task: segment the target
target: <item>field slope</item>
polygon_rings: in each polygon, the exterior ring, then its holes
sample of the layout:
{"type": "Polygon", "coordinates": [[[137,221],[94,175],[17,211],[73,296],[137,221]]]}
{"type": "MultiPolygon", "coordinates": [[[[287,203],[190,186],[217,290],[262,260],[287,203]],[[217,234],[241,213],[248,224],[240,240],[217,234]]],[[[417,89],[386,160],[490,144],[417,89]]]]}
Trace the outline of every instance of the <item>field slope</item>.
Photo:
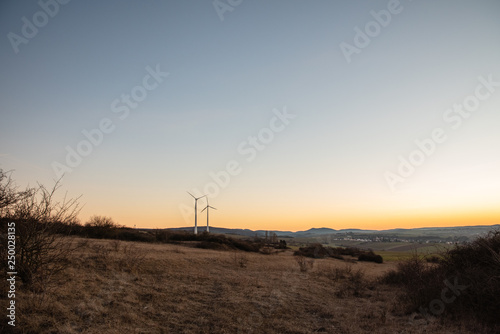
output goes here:
{"type": "Polygon", "coordinates": [[[395,267],[396,263],[351,263],[333,259],[303,259],[303,271],[290,250],[271,255],[241,252],[207,250],[169,244],[153,244],[103,240],[75,239],[80,247],[63,275],[52,280],[53,284],[44,286],[42,290],[32,292],[20,289],[17,297],[19,301],[17,333],[267,333],[469,333],[457,323],[448,323],[443,319],[426,322],[419,316],[397,313],[397,288],[377,283],[377,277],[395,267]]]}

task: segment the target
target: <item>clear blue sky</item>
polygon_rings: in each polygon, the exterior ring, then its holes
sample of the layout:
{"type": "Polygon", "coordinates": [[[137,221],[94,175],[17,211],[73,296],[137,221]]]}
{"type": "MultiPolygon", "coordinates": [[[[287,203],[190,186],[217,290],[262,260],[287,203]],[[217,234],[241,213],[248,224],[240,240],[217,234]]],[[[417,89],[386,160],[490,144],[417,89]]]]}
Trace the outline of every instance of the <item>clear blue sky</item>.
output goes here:
{"type": "Polygon", "coordinates": [[[0,94],[0,168],[13,171],[18,185],[49,184],[58,176],[54,169],[54,162],[66,165],[67,147],[76,150],[86,138],[82,132],[98,128],[101,121],[111,121],[102,137],[63,178],[63,190],[74,196],[83,195],[82,222],[93,214],[110,216],[124,225],[145,227],[172,227],[192,224],[192,200],[185,191],[210,193],[210,204],[220,209],[210,216],[216,226],[298,230],[321,226],[384,228],[394,226],[417,226],[492,223],[499,220],[500,180],[500,87],[485,87],[483,81],[500,82],[500,1],[367,1],[280,1],[246,0],[220,14],[210,1],[69,1],[66,5],[47,0],[48,15],[37,1],[8,1],[0,3],[0,94]],[[407,159],[418,148],[414,141],[430,138],[435,128],[442,129],[446,140],[435,147],[408,176],[398,175],[399,157],[407,159]],[[483,97],[466,118],[447,110],[466,101],[473,103],[477,88],[483,97]],[[234,175],[213,188],[210,173],[224,170],[231,160],[237,164],[234,175]],[[128,107],[122,96],[134,94],[141,99],[134,108],[128,107]],[[371,35],[369,45],[361,45],[356,28],[371,35]],[[274,118],[285,110],[296,117],[283,121],[274,118]],[[346,58],[342,46],[348,44],[358,50],[346,58]],[[387,172],[405,179],[389,185],[387,172]],[[156,70],[167,73],[156,80],[149,75],[156,70]],[[377,22],[371,11],[378,13],[383,24],[377,22]],[[256,144],[248,137],[261,137],[256,144]],[[29,29],[32,23],[38,32],[29,29]]]}

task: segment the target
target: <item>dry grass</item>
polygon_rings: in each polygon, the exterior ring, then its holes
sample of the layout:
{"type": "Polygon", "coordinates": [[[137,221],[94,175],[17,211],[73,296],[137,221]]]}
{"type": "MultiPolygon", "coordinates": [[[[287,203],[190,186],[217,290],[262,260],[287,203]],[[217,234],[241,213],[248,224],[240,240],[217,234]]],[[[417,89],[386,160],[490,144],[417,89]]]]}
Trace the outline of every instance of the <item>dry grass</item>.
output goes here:
{"type": "Polygon", "coordinates": [[[334,259],[315,259],[314,266],[302,272],[291,251],[268,255],[253,253],[219,251],[164,244],[149,244],[103,240],[80,240],[78,249],[63,277],[64,281],[39,293],[20,290],[16,297],[18,302],[18,322],[16,329],[20,333],[241,333],[470,333],[457,323],[444,323],[442,318],[429,322],[394,311],[398,289],[393,287],[376,283],[377,277],[395,267],[396,263],[351,263],[334,259]]]}

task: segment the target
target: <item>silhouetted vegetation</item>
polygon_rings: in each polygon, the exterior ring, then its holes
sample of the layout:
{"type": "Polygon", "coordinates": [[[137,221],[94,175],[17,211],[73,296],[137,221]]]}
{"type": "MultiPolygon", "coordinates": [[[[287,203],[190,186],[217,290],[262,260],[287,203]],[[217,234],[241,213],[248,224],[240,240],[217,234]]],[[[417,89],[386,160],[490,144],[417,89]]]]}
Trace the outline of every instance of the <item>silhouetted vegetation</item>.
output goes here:
{"type": "Polygon", "coordinates": [[[363,261],[379,263],[383,263],[383,259],[382,256],[375,254],[371,251],[368,251],[368,252],[360,254],[358,257],[358,261],[363,261]]]}
{"type": "Polygon", "coordinates": [[[194,246],[199,248],[221,250],[241,250],[249,252],[258,252],[263,247],[263,243],[258,241],[231,238],[224,235],[203,232],[199,234],[183,231],[160,230],[150,231],[129,228],[121,226],[116,223],[109,217],[94,216],[83,226],[77,226],[71,230],[71,234],[89,238],[102,239],[109,239],[129,241],[169,243],[183,243],[194,246]]]}
{"type": "Polygon", "coordinates": [[[121,226],[114,222],[112,218],[103,216],[92,216],[89,220],[84,226],[84,232],[87,237],[96,238],[100,238],[113,239],[117,238],[118,230],[121,226]]]}
{"type": "Polygon", "coordinates": [[[382,278],[382,282],[402,286],[404,292],[400,297],[405,311],[410,313],[414,311],[433,316],[444,314],[454,319],[468,319],[486,324],[491,327],[493,332],[500,330],[500,319],[497,314],[500,307],[500,246],[500,231],[493,231],[486,236],[480,237],[473,241],[456,247],[442,253],[436,263],[428,263],[425,258],[415,255],[410,259],[399,263],[397,270],[389,272],[382,278]]]}
{"type": "Polygon", "coordinates": [[[288,248],[287,245],[286,241],[284,240],[279,240],[279,243],[277,247],[279,249],[286,249],[288,248]]]}
{"type": "MultiPolygon", "coordinates": [[[[17,275],[26,287],[37,290],[43,290],[45,286],[55,274],[65,269],[67,264],[67,260],[74,247],[71,242],[58,237],[58,235],[64,235],[77,224],[77,215],[79,211],[78,199],[69,199],[64,195],[61,200],[56,200],[56,192],[61,187],[58,180],[51,189],[39,184],[38,186],[19,191],[8,173],[0,169],[0,219],[2,223],[2,236],[6,235],[8,223],[15,223],[15,246],[16,250],[15,265],[17,275]]],[[[5,271],[6,260],[0,263],[0,269],[5,271]]]]}
{"type": "Polygon", "coordinates": [[[428,262],[431,263],[438,263],[442,260],[441,259],[439,256],[433,255],[432,256],[428,256],[424,259],[428,262]]]}
{"type": "Polygon", "coordinates": [[[213,234],[205,232],[198,234],[194,234],[189,232],[183,231],[157,230],[155,233],[155,238],[157,242],[166,243],[175,243],[195,241],[199,243],[195,247],[208,249],[227,250],[231,250],[238,249],[246,251],[252,251],[256,252],[260,249],[260,244],[257,244],[251,241],[229,238],[223,235],[213,234]]]}
{"type": "Polygon", "coordinates": [[[383,263],[383,258],[379,255],[374,254],[372,251],[366,251],[353,247],[325,247],[320,244],[315,244],[313,245],[299,248],[299,250],[295,251],[293,255],[299,256],[303,256],[313,258],[327,258],[329,257],[344,260],[344,256],[358,257],[358,261],[369,261],[379,263],[383,263]]]}

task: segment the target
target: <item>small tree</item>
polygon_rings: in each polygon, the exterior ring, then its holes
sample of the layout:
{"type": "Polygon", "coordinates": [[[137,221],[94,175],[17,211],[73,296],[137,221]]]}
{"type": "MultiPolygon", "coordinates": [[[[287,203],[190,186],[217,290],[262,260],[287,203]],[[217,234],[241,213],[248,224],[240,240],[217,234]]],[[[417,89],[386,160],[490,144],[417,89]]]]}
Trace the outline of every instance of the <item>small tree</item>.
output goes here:
{"type": "Polygon", "coordinates": [[[109,229],[119,227],[113,220],[111,217],[93,215],[85,225],[87,227],[94,227],[98,228],[109,229]]]}
{"type": "Polygon", "coordinates": [[[88,236],[95,238],[112,238],[116,233],[116,229],[122,227],[113,221],[112,217],[100,216],[95,215],[90,217],[89,221],[85,224],[85,228],[88,236]]]}

